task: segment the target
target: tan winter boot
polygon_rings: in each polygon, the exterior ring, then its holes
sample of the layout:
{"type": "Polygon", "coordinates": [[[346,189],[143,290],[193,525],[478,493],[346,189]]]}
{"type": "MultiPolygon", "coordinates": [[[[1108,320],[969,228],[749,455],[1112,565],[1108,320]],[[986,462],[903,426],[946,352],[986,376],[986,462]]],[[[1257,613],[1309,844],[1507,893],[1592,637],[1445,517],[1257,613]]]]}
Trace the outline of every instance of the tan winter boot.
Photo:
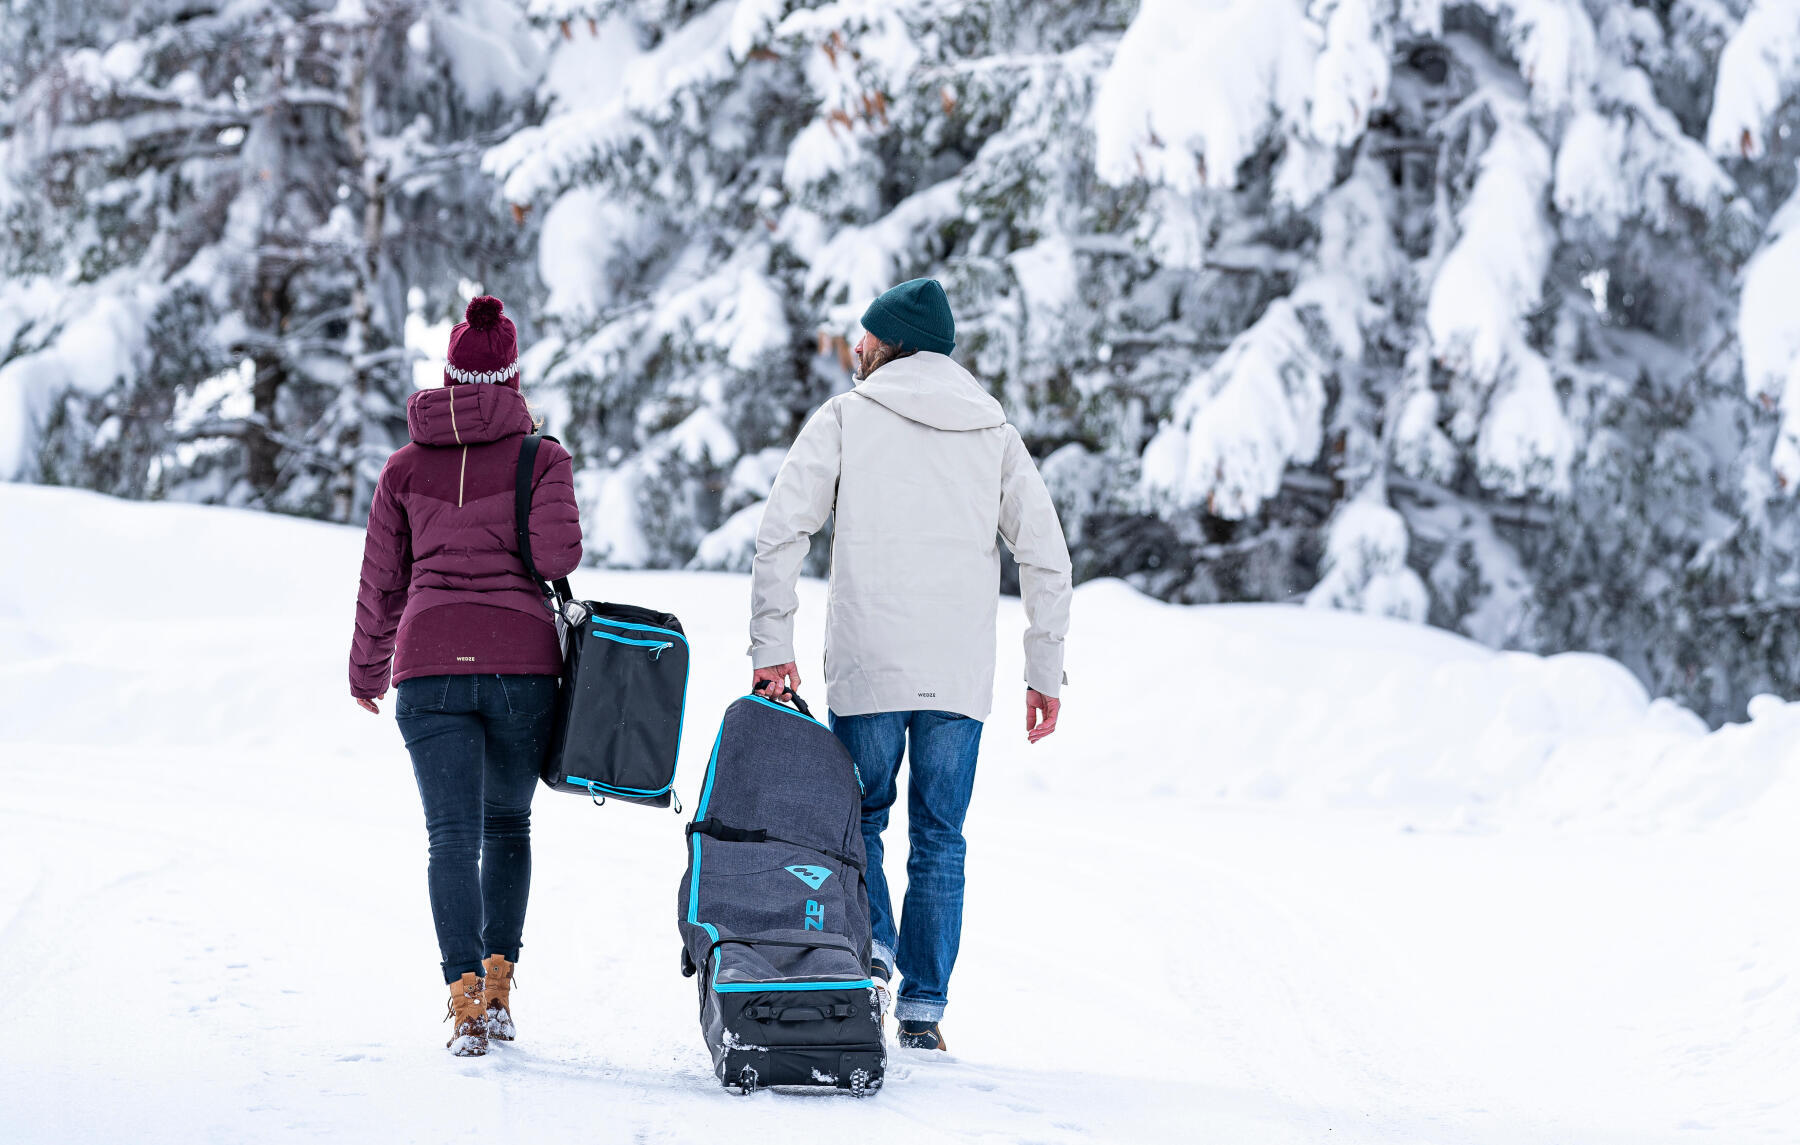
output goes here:
{"type": "Polygon", "coordinates": [[[446,1045],[455,1056],[483,1056],[488,1052],[488,1047],[482,979],[472,971],[451,984],[446,1019],[454,1023],[453,1035],[446,1045]]]}
{"type": "Polygon", "coordinates": [[[510,1009],[510,993],[516,966],[501,955],[496,954],[484,959],[485,983],[485,1012],[488,1038],[507,1042],[514,1040],[516,1031],[510,1009]]]}

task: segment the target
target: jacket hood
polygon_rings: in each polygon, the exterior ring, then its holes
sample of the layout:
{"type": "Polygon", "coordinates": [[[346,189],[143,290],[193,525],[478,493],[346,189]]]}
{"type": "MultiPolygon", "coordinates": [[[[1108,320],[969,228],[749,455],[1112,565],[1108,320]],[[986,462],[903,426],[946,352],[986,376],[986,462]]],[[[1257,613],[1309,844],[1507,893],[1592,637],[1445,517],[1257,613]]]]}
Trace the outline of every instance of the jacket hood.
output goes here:
{"type": "Polygon", "coordinates": [[[522,394],[508,387],[488,384],[458,384],[418,391],[407,400],[407,418],[409,434],[414,443],[427,446],[450,446],[486,443],[513,435],[529,433],[534,425],[522,394]]]}
{"type": "Polygon", "coordinates": [[[998,401],[985,391],[970,373],[945,354],[924,351],[885,363],[853,391],[908,419],[944,431],[968,431],[993,428],[1006,424],[1004,412],[998,401]]]}

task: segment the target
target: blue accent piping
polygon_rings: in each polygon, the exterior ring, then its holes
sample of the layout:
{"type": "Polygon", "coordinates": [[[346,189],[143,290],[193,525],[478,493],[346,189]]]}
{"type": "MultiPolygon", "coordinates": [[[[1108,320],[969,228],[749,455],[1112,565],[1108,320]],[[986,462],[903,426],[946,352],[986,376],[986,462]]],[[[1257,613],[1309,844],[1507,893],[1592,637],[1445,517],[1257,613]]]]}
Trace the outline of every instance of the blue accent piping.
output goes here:
{"type": "MultiPolygon", "coordinates": [[[[704,819],[709,802],[713,784],[717,757],[722,740],[723,723],[716,738],[707,769],[699,804],[695,813],[694,820],[698,822],[704,819]]],[[[690,922],[698,921],[690,917],[690,922]]]]}
{"type": "Polygon", "coordinates": [[[590,616],[588,622],[633,630],[656,632],[673,636],[681,640],[684,644],[688,643],[685,637],[682,633],[669,629],[614,620],[597,616],[590,616]]]}
{"type": "Polygon", "coordinates": [[[788,982],[782,981],[763,983],[739,983],[715,984],[712,989],[718,993],[737,993],[807,991],[834,989],[865,988],[874,986],[872,980],[867,978],[857,981],[788,982]]]}
{"type": "Polygon", "coordinates": [[[807,716],[795,709],[782,704],[771,701],[759,695],[750,694],[743,697],[788,714],[807,719],[817,723],[816,718],[807,716]]]}
{"type": "Polygon", "coordinates": [[[659,659],[661,651],[674,647],[669,641],[642,640],[621,636],[595,629],[591,634],[596,637],[623,644],[650,648],[655,650],[659,659]]]}
{"type": "MultiPolygon", "coordinates": [[[[706,930],[716,944],[719,938],[718,932],[711,924],[700,922],[697,917],[699,885],[701,869],[701,836],[696,834],[691,837],[693,857],[688,916],[689,922],[706,930]]],[[[699,806],[694,817],[696,822],[703,819],[712,786],[713,774],[723,730],[721,725],[720,735],[715,741],[699,806]]]]}
{"type": "Polygon", "coordinates": [[[565,782],[581,785],[605,794],[641,797],[653,797],[665,794],[672,788],[673,782],[659,789],[637,789],[615,786],[577,776],[565,776],[565,782]]]}

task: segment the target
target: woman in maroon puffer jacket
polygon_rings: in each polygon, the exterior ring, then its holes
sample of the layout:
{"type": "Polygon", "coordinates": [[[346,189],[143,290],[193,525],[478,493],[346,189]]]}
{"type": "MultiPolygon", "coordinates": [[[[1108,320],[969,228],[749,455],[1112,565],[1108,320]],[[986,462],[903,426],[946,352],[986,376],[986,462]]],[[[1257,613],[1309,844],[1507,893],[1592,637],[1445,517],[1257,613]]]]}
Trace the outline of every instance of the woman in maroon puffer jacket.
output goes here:
{"type": "MultiPolygon", "coordinates": [[[[449,1047],[461,1057],[486,1053],[488,1038],[513,1039],[509,991],[519,949],[530,879],[529,809],[548,739],[562,661],[554,617],[516,552],[515,483],[521,440],[535,425],[520,391],[516,331],[497,298],[479,297],[452,331],[444,387],[414,393],[408,403],[409,444],[392,454],[380,477],[370,512],[350,660],[350,690],[359,705],[374,714],[391,678],[398,686],[396,719],[411,754],[430,839],[428,886],[454,1027],[449,1047]]],[[[537,452],[529,524],[532,556],[541,576],[553,580],[576,569],[582,550],[570,455],[548,440],[537,452]]]]}

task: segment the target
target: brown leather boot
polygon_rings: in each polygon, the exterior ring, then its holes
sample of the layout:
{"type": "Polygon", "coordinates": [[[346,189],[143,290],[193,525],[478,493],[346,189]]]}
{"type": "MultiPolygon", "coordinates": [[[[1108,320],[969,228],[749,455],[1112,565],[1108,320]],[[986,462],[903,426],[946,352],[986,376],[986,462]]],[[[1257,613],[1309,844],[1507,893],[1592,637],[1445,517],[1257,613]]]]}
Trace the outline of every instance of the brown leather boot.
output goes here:
{"type": "Polygon", "coordinates": [[[455,1056],[484,1056],[488,1050],[482,978],[469,971],[448,986],[450,991],[446,1020],[454,1022],[453,1035],[446,1045],[455,1056]]]}
{"type": "Polygon", "coordinates": [[[483,959],[485,975],[485,1012],[488,1037],[495,1040],[514,1041],[516,1031],[510,1009],[510,993],[516,966],[503,956],[496,954],[483,959]]]}

